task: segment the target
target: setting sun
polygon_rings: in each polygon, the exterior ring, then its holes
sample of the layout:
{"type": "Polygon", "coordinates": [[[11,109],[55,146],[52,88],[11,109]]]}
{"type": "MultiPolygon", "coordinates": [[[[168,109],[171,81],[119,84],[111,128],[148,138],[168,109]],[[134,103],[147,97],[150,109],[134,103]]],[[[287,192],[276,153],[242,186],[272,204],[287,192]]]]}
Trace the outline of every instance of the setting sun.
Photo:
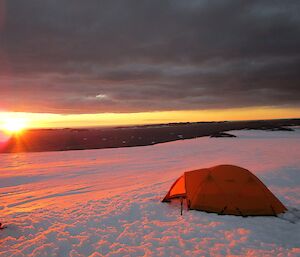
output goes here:
{"type": "Polygon", "coordinates": [[[6,132],[11,134],[14,133],[19,133],[23,131],[27,126],[27,120],[23,118],[8,118],[3,122],[2,127],[2,129],[6,132]]]}

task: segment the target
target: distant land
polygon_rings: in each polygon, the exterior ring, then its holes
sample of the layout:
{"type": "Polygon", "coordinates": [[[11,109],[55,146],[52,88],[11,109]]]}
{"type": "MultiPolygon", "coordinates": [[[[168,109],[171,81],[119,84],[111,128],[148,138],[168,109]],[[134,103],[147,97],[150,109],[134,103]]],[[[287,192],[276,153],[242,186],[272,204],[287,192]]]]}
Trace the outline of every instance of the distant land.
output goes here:
{"type": "Polygon", "coordinates": [[[7,142],[2,144],[0,148],[0,153],[33,152],[58,151],[113,148],[130,147],[151,145],[178,140],[190,139],[204,136],[217,137],[234,137],[227,131],[234,130],[250,129],[261,130],[272,130],[270,131],[285,130],[292,131],[291,126],[296,126],[300,125],[300,119],[280,119],[276,120],[239,121],[237,121],[178,123],[174,123],[151,125],[131,126],[125,127],[103,128],[86,128],[46,129],[33,129],[25,131],[20,135],[11,137],[7,142]]]}

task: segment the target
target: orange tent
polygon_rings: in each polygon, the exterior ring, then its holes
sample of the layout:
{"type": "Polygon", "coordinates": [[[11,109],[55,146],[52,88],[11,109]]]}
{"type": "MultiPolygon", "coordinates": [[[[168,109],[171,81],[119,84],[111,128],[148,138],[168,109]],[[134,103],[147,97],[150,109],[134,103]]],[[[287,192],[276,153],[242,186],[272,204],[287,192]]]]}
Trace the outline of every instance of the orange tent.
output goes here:
{"type": "Polygon", "coordinates": [[[210,212],[214,212],[220,214],[228,214],[245,216],[260,215],[270,215],[275,216],[288,210],[258,178],[249,171],[243,168],[231,165],[220,165],[210,168],[202,169],[186,172],[176,180],[163,200],[163,202],[169,202],[175,198],[186,199],[187,203],[188,209],[210,212]]]}

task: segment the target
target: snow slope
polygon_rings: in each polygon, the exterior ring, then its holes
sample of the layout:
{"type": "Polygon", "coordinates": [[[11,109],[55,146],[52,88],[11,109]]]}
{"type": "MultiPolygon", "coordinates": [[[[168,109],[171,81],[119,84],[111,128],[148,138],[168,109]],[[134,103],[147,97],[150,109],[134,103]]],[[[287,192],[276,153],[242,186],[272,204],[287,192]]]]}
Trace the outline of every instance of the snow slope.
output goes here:
{"type": "Polygon", "coordinates": [[[242,256],[300,256],[300,166],[300,128],[293,132],[239,131],[229,132],[239,136],[235,138],[203,138],[173,142],[151,146],[130,148],[60,152],[8,154],[0,154],[0,221],[8,227],[0,232],[0,256],[190,256],[217,256],[221,255],[242,256]],[[248,217],[222,216],[195,211],[185,211],[181,217],[178,203],[168,204],[159,202],[176,178],[185,171],[224,163],[242,166],[255,173],[290,210],[282,218],[268,217],[248,217]]]}

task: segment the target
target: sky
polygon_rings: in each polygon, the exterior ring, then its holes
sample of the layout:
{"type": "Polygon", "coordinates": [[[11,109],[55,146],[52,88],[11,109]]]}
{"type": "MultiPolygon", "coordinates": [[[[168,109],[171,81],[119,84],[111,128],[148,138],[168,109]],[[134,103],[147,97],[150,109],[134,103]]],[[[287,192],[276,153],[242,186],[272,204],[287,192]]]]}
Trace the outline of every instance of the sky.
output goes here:
{"type": "Polygon", "coordinates": [[[0,117],[21,115],[25,117],[36,127],[55,127],[121,124],[137,124],[185,121],[280,118],[300,118],[300,1],[234,1],[192,0],[188,1],[134,0],[107,1],[91,0],[87,1],[71,0],[0,0],[0,117]]]}

